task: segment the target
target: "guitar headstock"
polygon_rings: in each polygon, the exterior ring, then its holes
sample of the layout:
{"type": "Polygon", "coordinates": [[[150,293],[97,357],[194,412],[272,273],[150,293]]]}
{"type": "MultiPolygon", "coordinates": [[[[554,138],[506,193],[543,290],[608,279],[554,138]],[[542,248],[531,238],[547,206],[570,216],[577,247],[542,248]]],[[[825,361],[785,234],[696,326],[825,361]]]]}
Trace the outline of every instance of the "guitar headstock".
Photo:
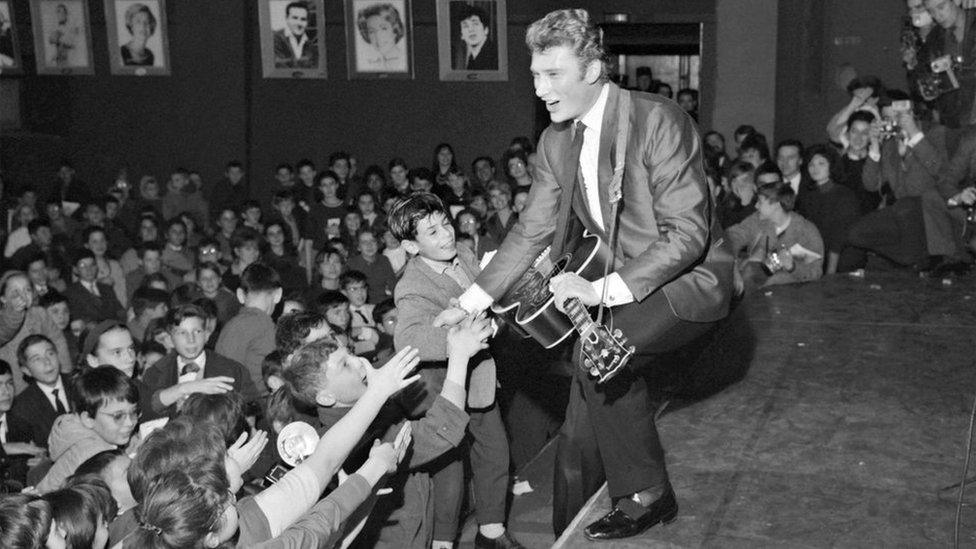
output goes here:
{"type": "Polygon", "coordinates": [[[583,366],[592,375],[598,378],[598,383],[603,383],[616,376],[627,363],[635,352],[634,346],[627,346],[627,339],[619,329],[611,331],[604,326],[593,323],[589,330],[581,338],[581,349],[583,356],[583,366]]]}

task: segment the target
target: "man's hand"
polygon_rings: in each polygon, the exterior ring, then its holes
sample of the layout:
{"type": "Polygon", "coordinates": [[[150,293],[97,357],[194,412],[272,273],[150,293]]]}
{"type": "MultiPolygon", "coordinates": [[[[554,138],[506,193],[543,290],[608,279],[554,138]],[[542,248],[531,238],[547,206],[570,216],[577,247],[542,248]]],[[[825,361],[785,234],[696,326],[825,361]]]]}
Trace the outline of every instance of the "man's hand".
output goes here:
{"type": "Polygon", "coordinates": [[[401,350],[396,354],[379,369],[375,369],[369,364],[365,364],[366,378],[368,390],[378,391],[383,397],[387,398],[395,393],[420,379],[419,374],[407,378],[409,373],[413,371],[419,363],[419,351],[409,346],[401,350]]]}
{"type": "MultiPolygon", "coordinates": [[[[976,187],[968,187],[947,200],[950,206],[971,206],[976,204],[976,187]]],[[[976,0],[972,1],[976,2],[976,0]]]]}
{"type": "Polygon", "coordinates": [[[600,304],[600,297],[595,290],[590,282],[586,280],[574,273],[563,273],[550,279],[549,287],[550,291],[554,294],[557,310],[565,312],[563,306],[567,299],[575,297],[580,299],[585,306],[594,306],[600,304]]]}
{"type": "Polygon", "coordinates": [[[465,310],[455,306],[452,306],[438,314],[434,319],[432,323],[433,327],[445,327],[456,326],[468,316],[468,314],[465,310]]]}
{"type": "Polygon", "coordinates": [[[451,328],[447,336],[447,350],[449,356],[463,356],[469,359],[482,350],[488,347],[487,340],[493,333],[491,322],[486,318],[485,313],[469,317],[458,325],[451,328]]]}
{"type": "Polygon", "coordinates": [[[183,395],[188,395],[193,393],[212,394],[220,394],[232,391],[234,379],[228,376],[216,376],[218,377],[200,379],[179,384],[180,389],[183,395]]]}
{"type": "Polygon", "coordinates": [[[897,118],[898,123],[904,132],[907,138],[910,139],[921,132],[915,119],[911,112],[901,112],[903,113],[898,113],[897,118]]]}
{"type": "Polygon", "coordinates": [[[255,431],[248,440],[248,432],[242,433],[232,446],[227,449],[227,455],[231,458],[239,465],[242,472],[249,470],[257,460],[268,441],[268,434],[264,431],[255,431]]]}

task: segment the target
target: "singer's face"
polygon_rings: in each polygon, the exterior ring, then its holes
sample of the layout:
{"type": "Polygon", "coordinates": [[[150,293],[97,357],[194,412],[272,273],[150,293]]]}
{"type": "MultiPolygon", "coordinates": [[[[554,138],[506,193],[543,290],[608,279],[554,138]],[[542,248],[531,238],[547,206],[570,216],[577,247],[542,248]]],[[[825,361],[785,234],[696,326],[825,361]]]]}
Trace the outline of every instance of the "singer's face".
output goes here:
{"type": "Polygon", "coordinates": [[[581,118],[595,103],[601,89],[601,62],[596,60],[583,67],[580,59],[569,46],[554,46],[542,51],[532,53],[531,69],[536,95],[544,102],[553,122],[560,122],[581,118]]]}

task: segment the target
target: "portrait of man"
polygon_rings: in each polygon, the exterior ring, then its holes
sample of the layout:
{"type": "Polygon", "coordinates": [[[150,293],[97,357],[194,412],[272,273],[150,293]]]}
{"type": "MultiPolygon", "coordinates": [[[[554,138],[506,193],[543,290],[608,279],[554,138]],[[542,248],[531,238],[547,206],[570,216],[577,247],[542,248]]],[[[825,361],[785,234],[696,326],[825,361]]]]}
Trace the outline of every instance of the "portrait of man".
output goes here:
{"type": "Polygon", "coordinates": [[[38,72],[61,74],[93,72],[90,30],[86,0],[34,0],[31,4],[32,18],[34,25],[35,52],[38,64],[38,72]]]}
{"type": "MultiPolygon", "coordinates": [[[[482,7],[463,2],[457,1],[451,4],[452,12],[456,12],[455,20],[459,39],[454,42],[452,67],[456,70],[481,71],[498,69],[498,53],[497,46],[494,41],[488,12],[482,7]]],[[[490,2],[481,2],[481,4],[490,4],[490,2]]]]}
{"type": "Polygon", "coordinates": [[[274,63],[276,68],[316,68],[318,64],[318,48],[315,30],[310,28],[311,11],[308,2],[300,1],[278,2],[274,4],[284,4],[284,27],[275,30],[273,34],[274,50],[274,63]]]}

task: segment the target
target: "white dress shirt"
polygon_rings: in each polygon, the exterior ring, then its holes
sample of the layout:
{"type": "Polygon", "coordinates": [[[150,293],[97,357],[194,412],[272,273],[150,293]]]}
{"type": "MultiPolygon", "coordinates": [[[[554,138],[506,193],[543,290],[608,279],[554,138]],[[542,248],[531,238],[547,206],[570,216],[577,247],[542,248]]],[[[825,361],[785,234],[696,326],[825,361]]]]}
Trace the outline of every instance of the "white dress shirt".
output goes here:
{"type": "Polygon", "coordinates": [[[799,192],[801,180],[801,174],[799,171],[793,176],[785,181],[790,185],[796,196],[799,192]]]}
{"type": "Polygon", "coordinates": [[[53,392],[56,390],[58,391],[58,399],[66,411],[70,411],[70,406],[69,406],[62,379],[59,375],[56,383],[52,386],[40,383],[37,383],[37,385],[48,399],[51,404],[52,408],[57,409],[57,406],[53,392]]]}
{"type": "Polygon", "coordinates": [[[0,414],[0,444],[5,444],[7,441],[8,426],[7,423],[6,413],[2,413],[4,414],[0,414]]]}
{"type": "Polygon", "coordinates": [[[198,380],[204,378],[204,370],[206,362],[206,350],[199,355],[199,356],[192,360],[187,360],[177,354],[177,366],[178,382],[181,383],[198,380]],[[200,368],[198,372],[193,373],[181,374],[183,367],[191,362],[196,364],[200,368]]]}

